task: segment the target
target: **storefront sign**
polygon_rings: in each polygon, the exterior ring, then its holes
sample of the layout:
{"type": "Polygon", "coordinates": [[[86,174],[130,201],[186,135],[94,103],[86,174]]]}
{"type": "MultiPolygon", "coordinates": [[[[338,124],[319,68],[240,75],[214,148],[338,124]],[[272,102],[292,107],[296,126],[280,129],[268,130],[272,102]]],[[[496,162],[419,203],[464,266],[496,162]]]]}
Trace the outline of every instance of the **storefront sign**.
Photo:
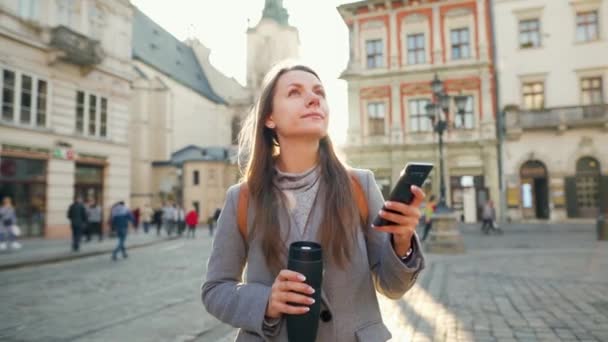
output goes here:
{"type": "Polygon", "coordinates": [[[74,150],[70,148],[55,148],[52,153],[53,157],[53,158],[69,160],[74,160],[76,156],[76,154],[74,150]]]}

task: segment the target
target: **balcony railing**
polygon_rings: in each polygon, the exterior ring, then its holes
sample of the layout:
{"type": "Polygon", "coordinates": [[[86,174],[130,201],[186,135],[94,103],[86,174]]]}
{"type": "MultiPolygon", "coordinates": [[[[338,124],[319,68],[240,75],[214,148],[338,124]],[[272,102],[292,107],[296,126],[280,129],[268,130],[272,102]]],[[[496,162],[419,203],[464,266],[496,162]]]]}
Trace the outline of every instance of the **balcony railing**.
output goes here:
{"type": "Polygon", "coordinates": [[[65,54],[60,58],[67,62],[82,66],[91,66],[101,63],[104,57],[104,54],[99,41],[93,40],[65,26],[57,26],[51,30],[51,40],[50,45],[62,51],[65,54]]]}
{"type": "Polygon", "coordinates": [[[506,130],[529,129],[554,128],[601,125],[608,123],[608,104],[602,104],[600,105],[577,106],[569,107],[558,107],[541,110],[536,110],[532,111],[515,109],[506,111],[506,130]]]}

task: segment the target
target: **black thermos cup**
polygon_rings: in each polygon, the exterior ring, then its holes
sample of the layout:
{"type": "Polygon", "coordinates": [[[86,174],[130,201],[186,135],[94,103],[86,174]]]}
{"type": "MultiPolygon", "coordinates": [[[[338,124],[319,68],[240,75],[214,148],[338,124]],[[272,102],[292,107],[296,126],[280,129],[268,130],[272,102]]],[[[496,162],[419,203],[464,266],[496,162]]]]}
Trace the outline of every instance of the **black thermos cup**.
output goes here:
{"type": "MultiPolygon", "coordinates": [[[[320,245],[314,242],[304,241],[298,241],[291,244],[289,249],[288,264],[287,269],[300,273],[306,277],[305,283],[314,288],[315,292],[312,296],[316,303],[309,305],[310,309],[307,313],[299,315],[286,315],[288,338],[289,342],[314,342],[316,338],[318,329],[321,299],[321,289],[323,270],[322,250],[320,245]]],[[[290,305],[300,305],[294,303],[290,305]]]]}

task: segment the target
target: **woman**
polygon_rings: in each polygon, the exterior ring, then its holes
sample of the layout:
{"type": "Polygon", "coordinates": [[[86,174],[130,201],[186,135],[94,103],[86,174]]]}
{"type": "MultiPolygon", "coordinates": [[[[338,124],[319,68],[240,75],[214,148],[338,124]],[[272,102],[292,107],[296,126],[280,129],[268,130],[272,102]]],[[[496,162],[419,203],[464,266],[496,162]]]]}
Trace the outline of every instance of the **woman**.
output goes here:
{"type": "Polygon", "coordinates": [[[198,221],[199,220],[197,211],[193,208],[187,213],[185,221],[188,228],[187,235],[187,236],[191,236],[194,240],[195,236],[195,232],[198,221]]]}
{"type": "Polygon", "coordinates": [[[8,246],[13,249],[21,249],[21,244],[15,240],[15,234],[13,231],[13,226],[16,225],[16,215],[14,207],[13,207],[11,198],[7,196],[3,198],[2,205],[0,208],[0,251],[6,250],[8,246]],[[6,234],[9,245],[5,242],[5,236],[6,234]]]}
{"type": "MultiPolygon", "coordinates": [[[[381,216],[398,224],[382,227],[362,226],[347,169],[337,158],[327,133],[329,112],[323,87],[316,73],[305,66],[275,68],[266,77],[261,94],[241,133],[241,146],[249,158],[244,177],[249,189],[248,232],[246,240],[241,236],[237,224],[237,202],[241,185],[232,186],[228,191],[226,202],[218,221],[218,227],[207,269],[207,277],[202,286],[202,300],[207,310],[222,321],[240,329],[236,341],[288,341],[284,314],[305,314],[311,302],[311,288],[305,284],[300,274],[286,270],[286,253],[290,242],[301,240],[317,241],[323,246],[324,272],[320,322],[317,341],[386,341],[392,336],[382,322],[375,289],[390,298],[398,299],[413,285],[424,264],[415,228],[420,216],[418,207],[425,196],[421,189],[412,187],[416,200],[409,206],[399,203],[386,203],[401,215],[381,211],[381,216]],[[247,263],[245,279],[241,275],[247,263]],[[295,306],[287,302],[305,305],[295,306]]],[[[370,171],[354,170],[366,196],[369,212],[366,222],[371,222],[385,203],[370,171]]]]}

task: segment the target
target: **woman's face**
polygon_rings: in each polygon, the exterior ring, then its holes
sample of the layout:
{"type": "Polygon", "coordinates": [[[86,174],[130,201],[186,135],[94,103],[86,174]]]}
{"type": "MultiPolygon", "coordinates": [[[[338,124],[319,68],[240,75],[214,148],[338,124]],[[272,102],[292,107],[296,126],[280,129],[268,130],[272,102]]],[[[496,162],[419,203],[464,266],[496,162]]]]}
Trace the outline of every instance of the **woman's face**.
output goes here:
{"type": "Polygon", "coordinates": [[[320,139],[327,135],[329,112],[325,96],[325,91],[321,83],[317,77],[309,72],[297,70],[293,70],[285,73],[278,80],[275,89],[275,93],[273,97],[273,111],[266,120],[265,125],[276,132],[280,142],[282,137],[288,138],[297,137],[312,137],[320,139]]]}

